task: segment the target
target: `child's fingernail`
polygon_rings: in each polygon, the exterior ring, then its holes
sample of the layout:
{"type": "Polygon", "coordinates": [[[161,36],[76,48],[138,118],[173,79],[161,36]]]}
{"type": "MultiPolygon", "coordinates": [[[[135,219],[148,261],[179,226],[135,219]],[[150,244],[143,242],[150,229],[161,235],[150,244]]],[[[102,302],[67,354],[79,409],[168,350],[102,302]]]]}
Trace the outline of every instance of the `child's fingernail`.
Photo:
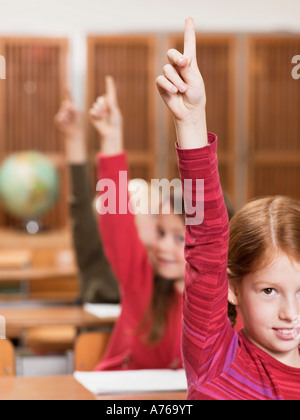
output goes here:
{"type": "Polygon", "coordinates": [[[187,58],[183,57],[178,60],[178,64],[181,65],[186,64],[186,59],[187,58]]]}

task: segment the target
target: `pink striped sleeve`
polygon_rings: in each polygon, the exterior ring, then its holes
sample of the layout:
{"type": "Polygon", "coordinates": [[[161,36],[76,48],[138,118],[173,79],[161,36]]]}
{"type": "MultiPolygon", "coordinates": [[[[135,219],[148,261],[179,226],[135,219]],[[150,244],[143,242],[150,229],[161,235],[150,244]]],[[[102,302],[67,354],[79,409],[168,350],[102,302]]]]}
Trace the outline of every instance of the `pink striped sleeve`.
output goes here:
{"type": "Polygon", "coordinates": [[[220,352],[219,342],[230,338],[225,339],[225,330],[228,334],[227,301],[228,294],[227,271],[227,260],[229,229],[228,217],[219,180],[217,154],[217,136],[209,134],[209,146],[200,149],[190,150],[177,149],[180,174],[182,182],[188,179],[193,179],[193,199],[196,203],[197,196],[195,186],[197,178],[204,180],[204,221],[198,225],[186,226],[186,246],[185,255],[187,262],[183,314],[183,355],[190,388],[203,376],[209,374],[209,367],[213,363],[212,359],[216,357],[225,357],[220,352]]]}

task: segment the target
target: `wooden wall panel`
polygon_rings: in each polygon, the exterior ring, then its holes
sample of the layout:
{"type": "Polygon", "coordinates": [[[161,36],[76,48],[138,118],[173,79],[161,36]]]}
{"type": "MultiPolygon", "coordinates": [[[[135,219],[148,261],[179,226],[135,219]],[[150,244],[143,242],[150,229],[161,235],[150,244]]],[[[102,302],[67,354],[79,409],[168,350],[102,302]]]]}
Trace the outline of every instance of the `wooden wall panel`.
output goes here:
{"type": "Polygon", "coordinates": [[[256,161],[255,168],[254,167],[251,183],[253,190],[253,197],[257,197],[269,195],[276,195],[281,194],[290,196],[299,199],[299,184],[298,180],[300,179],[300,162],[290,161],[284,162],[276,162],[272,160],[261,162],[256,161]]]}
{"type": "MultiPolygon", "coordinates": [[[[7,77],[0,92],[0,101],[2,110],[0,123],[2,127],[0,140],[1,144],[0,155],[1,161],[11,153],[28,150],[37,150],[48,155],[57,166],[59,170],[61,185],[59,202],[50,213],[43,218],[42,222],[45,227],[52,228],[60,228],[65,226],[67,222],[66,184],[67,180],[66,167],[64,159],[64,147],[54,126],[53,119],[60,105],[67,82],[67,63],[68,43],[67,39],[45,38],[7,37],[9,38],[1,38],[1,50],[6,59],[7,67],[7,77]]],[[[5,213],[2,208],[1,225],[10,226],[14,225],[18,222],[5,213]]]]}
{"type": "MultiPolygon", "coordinates": [[[[236,160],[235,111],[236,45],[236,37],[228,35],[199,35],[197,37],[197,59],[199,67],[205,82],[207,98],[207,114],[208,130],[217,134],[219,139],[218,148],[218,156],[220,165],[221,181],[223,189],[227,192],[231,200],[235,203],[235,170],[236,160]]],[[[170,117],[169,126],[169,157],[169,177],[173,178],[178,176],[174,144],[176,139],[173,121],[170,117]]],[[[182,35],[170,35],[168,42],[169,48],[175,48],[183,53],[183,39],[182,35]]]]}
{"type": "Polygon", "coordinates": [[[248,41],[249,51],[249,76],[248,96],[249,100],[248,133],[248,198],[272,194],[286,194],[300,199],[300,191],[298,183],[300,172],[300,121],[299,117],[300,101],[300,83],[292,78],[291,72],[293,67],[292,58],[300,52],[300,36],[259,36],[250,36],[248,41]]]}
{"type": "MultiPolygon", "coordinates": [[[[103,95],[105,91],[104,76],[109,75],[114,77],[117,87],[119,103],[124,119],[124,135],[125,147],[128,152],[131,172],[137,177],[143,177],[146,173],[148,180],[156,176],[156,134],[155,101],[156,53],[156,37],[139,35],[133,36],[126,35],[124,36],[92,36],[88,38],[87,106],[88,110],[99,95],[103,95]]],[[[99,140],[93,127],[89,123],[88,127],[89,149],[92,156],[99,150],[99,140]]]]}
{"type": "MultiPolygon", "coordinates": [[[[4,155],[4,143],[3,139],[5,138],[5,130],[6,126],[5,121],[5,112],[6,112],[4,104],[4,99],[6,83],[6,80],[4,80],[0,79],[0,158],[1,160],[4,155]]],[[[4,40],[1,36],[0,39],[0,55],[4,57],[5,57],[5,44],[4,40]]],[[[4,212],[0,210],[0,226],[3,226],[4,222],[4,212]]]]}
{"type": "MultiPolygon", "coordinates": [[[[300,35],[243,35],[243,43],[238,43],[239,35],[197,34],[197,59],[206,84],[208,129],[219,136],[218,155],[222,187],[228,192],[231,199],[235,202],[237,180],[241,179],[238,192],[243,188],[247,199],[266,194],[288,194],[300,198],[300,190],[297,185],[300,162],[300,82],[291,77],[293,56],[300,54],[300,35]],[[240,86],[236,80],[244,80],[240,73],[245,72],[248,84],[244,94],[237,90],[240,86]],[[246,170],[247,180],[235,171],[242,166],[246,170]],[[237,139],[238,123],[243,126],[241,131],[245,134],[237,139]],[[237,113],[236,97],[243,105],[237,113]],[[240,144],[242,153],[237,154],[237,140],[240,144]],[[242,121],[237,121],[237,115],[243,115],[242,121]]],[[[67,60],[68,44],[66,39],[10,38],[0,38],[0,54],[6,58],[8,79],[0,81],[0,157],[1,161],[9,154],[19,150],[37,149],[47,154],[58,167],[62,181],[61,196],[58,204],[43,220],[46,226],[58,228],[66,225],[68,210],[68,183],[63,146],[53,125],[53,117],[57,111],[67,83],[67,60]]],[[[88,52],[86,108],[90,107],[96,98],[104,93],[104,76],[110,73],[116,80],[120,104],[124,117],[125,146],[128,151],[131,175],[149,180],[157,177],[157,127],[156,100],[160,100],[155,87],[156,76],[161,73],[161,66],[156,66],[158,61],[166,62],[166,50],[171,47],[183,51],[183,35],[179,34],[154,36],[137,34],[113,36],[92,36],[87,39],[88,52]]],[[[170,179],[178,177],[176,157],[174,146],[175,134],[173,120],[169,118],[162,123],[167,126],[168,172],[160,174],[170,179]]],[[[93,127],[88,123],[89,152],[93,160],[99,148],[99,142],[93,127]]],[[[17,222],[7,215],[2,209],[0,213],[0,226],[12,226],[17,222]]],[[[92,178],[96,181],[94,165],[92,178]]],[[[164,120],[164,113],[158,116],[164,120]]],[[[161,157],[166,152],[159,151],[161,157]]]]}

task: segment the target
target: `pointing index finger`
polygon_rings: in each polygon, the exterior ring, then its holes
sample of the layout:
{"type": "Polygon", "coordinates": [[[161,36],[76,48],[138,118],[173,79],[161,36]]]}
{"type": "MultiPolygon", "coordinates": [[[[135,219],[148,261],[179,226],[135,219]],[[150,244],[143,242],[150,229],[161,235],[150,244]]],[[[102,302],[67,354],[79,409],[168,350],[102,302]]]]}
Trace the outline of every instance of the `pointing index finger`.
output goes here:
{"type": "Polygon", "coordinates": [[[186,19],[185,23],[184,44],[184,56],[189,57],[196,58],[196,39],[194,22],[193,18],[190,17],[186,19]]]}
{"type": "Polygon", "coordinates": [[[116,86],[114,80],[112,76],[106,76],[105,80],[106,86],[106,94],[108,99],[111,104],[116,105],[117,105],[118,102],[117,97],[116,86]]]}
{"type": "Polygon", "coordinates": [[[65,87],[64,92],[64,100],[67,101],[73,102],[72,96],[70,91],[69,87],[65,87]]]}

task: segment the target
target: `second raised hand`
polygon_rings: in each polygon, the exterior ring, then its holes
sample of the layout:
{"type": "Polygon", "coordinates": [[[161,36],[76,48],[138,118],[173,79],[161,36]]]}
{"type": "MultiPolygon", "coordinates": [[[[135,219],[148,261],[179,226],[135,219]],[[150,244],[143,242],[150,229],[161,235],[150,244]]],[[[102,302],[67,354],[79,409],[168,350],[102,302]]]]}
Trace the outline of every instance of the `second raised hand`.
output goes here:
{"type": "Polygon", "coordinates": [[[113,155],[121,153],[123,150],[123,118],[118,104],[116,88],[114,80],[110,75],[105,78],[105,85],[106,87],[104,95],[98,98],[89,112],[90,120],[100,136],[101,150],[104,155],[113,155]]]}
{"type": "Polygon", "coordinates": [[[159,76],[156,81],[157,86],[162,98],[173,115],[177,132],[177,139],[180,146],[184,148],[195,148],[202,147],[207,145],[207,138],[206,115],[205,111],[206,105],[206,96],[204,83],[197,64],[196,49],[196,38],[193,18],[188,18],[185,22],[184,47],[184,54],[174,49],[170,49],[167,54],[169,62],[163,69],[163,75],[159,76]]]}

